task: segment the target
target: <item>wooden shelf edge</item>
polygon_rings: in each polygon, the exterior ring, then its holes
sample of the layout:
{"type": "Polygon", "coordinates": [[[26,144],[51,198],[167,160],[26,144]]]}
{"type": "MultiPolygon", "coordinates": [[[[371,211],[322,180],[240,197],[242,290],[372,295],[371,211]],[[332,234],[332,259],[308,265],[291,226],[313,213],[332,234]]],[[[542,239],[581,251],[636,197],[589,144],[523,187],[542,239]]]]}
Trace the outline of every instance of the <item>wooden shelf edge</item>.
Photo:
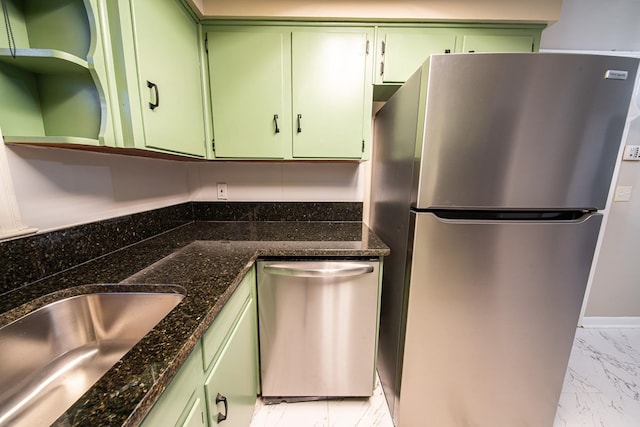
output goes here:
{"type": "Polygon", "coordinates": [[[66,144],[92,146],[100,146],[102,145],[98,139],[87,138],[83,137],[57,136],[18,136],[4,135],[3,137],[6,144],[31,144],[35,145],[56,144],[66,144]]]}
{"type": "Polygon", "coordinates": [[[0,61],[13,66],[29,71],[42,74],[51,74],[72,73],[87,72],[89,69],[89,64],[87,60],[78,57],[74,55],[60,50],[48,49],[22,48],[16,49],[16,58],[13,57],[9,48],[0,48],[0,61]]]}

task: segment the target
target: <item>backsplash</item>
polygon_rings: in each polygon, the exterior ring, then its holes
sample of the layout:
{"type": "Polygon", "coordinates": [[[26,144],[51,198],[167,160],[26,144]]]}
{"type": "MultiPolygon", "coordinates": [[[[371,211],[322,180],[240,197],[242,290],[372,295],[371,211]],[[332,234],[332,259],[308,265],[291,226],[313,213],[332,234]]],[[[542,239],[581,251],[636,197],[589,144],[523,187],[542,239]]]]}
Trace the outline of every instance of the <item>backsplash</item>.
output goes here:
{"type": "Polygon", "coordinates": [[[189,202],[177,205],[91,223],[8,241],[0,243],[0,269],[3,273],[0,279],[0,294],[37,280],[132,244],[192,221],[192,209],[189,202]]]}
{"type": "Polygon", "coordinates": [[[56,273],[188,223],[197,221],[362,221],[362,202],[352,202],[187,202],[181,204],[123,216],[12,240],[0,242],[0,295],[56,273]]]}
{"type": "Polygon", "coordinates": [[[192,202],[194,215],[194,220],[199,221],[317,221],[361,221],[363,213],[362,203],[358,202],[232,202],[225,203],[209,202],[192,202]]]}

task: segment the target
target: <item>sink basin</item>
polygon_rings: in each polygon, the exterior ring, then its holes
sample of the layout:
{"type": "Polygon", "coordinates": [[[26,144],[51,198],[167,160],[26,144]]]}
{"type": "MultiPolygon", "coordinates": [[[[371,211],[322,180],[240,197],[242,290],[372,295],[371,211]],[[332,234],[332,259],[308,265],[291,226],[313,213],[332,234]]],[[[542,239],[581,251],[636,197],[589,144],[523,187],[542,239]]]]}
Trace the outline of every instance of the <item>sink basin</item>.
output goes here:
{"type": "Polygon", "coordinates": [[[183,299],[184,295],[173,293],[95,293],[76,296],[53,302],[26,315],[0,329],[0,425],[23,426],[50,425],[139,341],[183,299]]]}

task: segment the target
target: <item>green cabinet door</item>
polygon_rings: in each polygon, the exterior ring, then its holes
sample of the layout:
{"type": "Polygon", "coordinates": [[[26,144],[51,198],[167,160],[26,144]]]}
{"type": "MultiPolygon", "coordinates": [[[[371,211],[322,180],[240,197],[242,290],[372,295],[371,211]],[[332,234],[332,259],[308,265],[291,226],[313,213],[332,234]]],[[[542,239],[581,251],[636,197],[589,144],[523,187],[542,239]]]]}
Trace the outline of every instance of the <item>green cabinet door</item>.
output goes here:
{"type": "Polygon", "coordinates": [[[200,63],[198,25],[178,0],[130,0],[136,45],[137,67],[144,130],[145,146],[166,151],[189,154],[204,157],[205,151],[203,100],[200,72],[200,63]]]}
{"type": "Polygon", "coordinates": [[[251,268],[243,279],[209,328],[156,402],[141,424],[145,427],[199,427],[218,424],[218,414],[228,415],[224,426],[248,426],[252,417],[257,396],[260,392],[258,377],[259,368],[258,361],[257,317],[255,301],[255,268],[251,268]],[[226,408],[222,399],[223,395],[226,400],[226,408]]]}
{"type": "Polygon", "coordinates": [[[443,25],[425,24],[425,26],[382,26],[377,28],[376,43],[376,66],[374,70],[375,100],[385,100],[420,67],[429,55],[446,53],[491,52],[531,52],[537,50],[543,26],[533,25],[524,25],[511,28],[501,28],[484,25],[443,25]]]}
{"type": "Polygon", "coordinates": [[[204,418],[206,404],[204,399],[204,395],[198,395],[189,409],[186,417],[183,422],[179,425],[183,427],[201,427],[206,426],[205,416],[204,418]]]}
{"type": "Polygon", "coordinates": [[[289,33],[253,31],[212,31],[207,33],[209,70],[215,153],[216,158],[283,158],[285,144],[291,144],[291,129],[289,59],[289,33]]]}
{"type": "Polygon", "coordinates": [[[365,107],[367,38],[366,33],[301,31],[292,33],[292,98],[293,124],[293,158],[361,158],[364,150],[363,121],[365,107]]]}
{"type": "Polygon", "coordinates": [[[462,38],[462,53],[475,52],[494,52],[498,53],[503,52],[533,52],[534,48],[534,39],[532,36],[522,35],[500,36],[496,35],[467,35],[462,38]]]}
{"type": "Polygon", "coordinates": [[[142,422],[143,427],[203,426],[204,422],[205,397],[202,383],[204,374],[201,366],[202,351],[199,343],[189,356],[183,365],[142,422]]]}
{"type": "Polygon", "coordinates": [[[257,352],[257,342],[256,333],[257,327],[255,302],[251,299],[246,306],[227,342],[223,347],[206,380],[205,387],[210,427],[220,424],[226,427],[249,427],[255,406],[258,375],[256,370],[257,352]]]}
{"type": "Polygon", "coordinates": [[[377,65],[375,83],[403,83],[419,68],[429,55],[440,53],[451,53],[455,51],[456,34],[447,29],[435,29],[396,28],[392,29],[379,29],[377,47],[377,65]]]}

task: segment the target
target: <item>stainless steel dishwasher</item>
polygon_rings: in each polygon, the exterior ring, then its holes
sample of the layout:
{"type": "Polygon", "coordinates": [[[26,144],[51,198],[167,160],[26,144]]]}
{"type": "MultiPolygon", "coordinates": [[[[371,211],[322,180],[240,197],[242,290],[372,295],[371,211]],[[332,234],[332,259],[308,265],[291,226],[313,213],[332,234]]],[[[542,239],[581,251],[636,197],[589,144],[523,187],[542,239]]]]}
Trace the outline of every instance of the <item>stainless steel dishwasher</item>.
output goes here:
{"type": "Polygon", "coordinates": [[[379,294],[379,260],[353,261],[349,260],[323,261],[258,261],[258,301],[262,394],[266,401],[289,401],[336,397],[363,397],[372,395],[375,379],[375,363],[379,294]]]}

